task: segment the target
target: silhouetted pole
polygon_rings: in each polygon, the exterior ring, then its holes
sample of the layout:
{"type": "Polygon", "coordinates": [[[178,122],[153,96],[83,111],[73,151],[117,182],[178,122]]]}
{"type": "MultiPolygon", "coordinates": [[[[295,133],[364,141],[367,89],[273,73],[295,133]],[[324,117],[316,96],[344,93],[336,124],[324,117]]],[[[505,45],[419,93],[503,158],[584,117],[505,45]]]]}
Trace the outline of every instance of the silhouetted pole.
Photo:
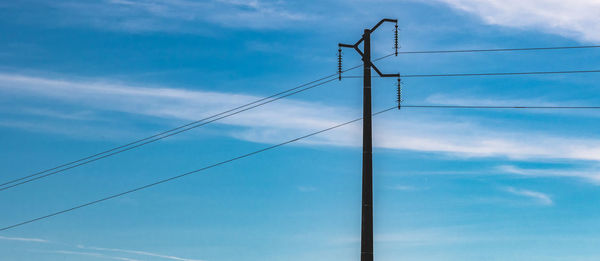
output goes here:
{"type": "Polygon", "coordinates": [[[371,89],[371,81],[370,30],[365,28],[363,36],[363,66],[364,70],[363,79],[363,142],[362,177],[362,210],[361,233],[361,261],[373,261],[373,216],[372,169],[372,142],[371,89]]]}
{"type": "MultiPolygon", "coordinates": [[[[353,48],[362,56],[364,72],[363,73],[363,147],[362,170],[362,205],[361,228],[361,261],[373,261],[373,181],[372,158],[372,116],[371,93],[371,71],[372,67],[381,77],[399,77],[399,74],[382,74],[376,66],[371,63],[371,47],[370,43],[371,33],[384,22],[392,22],[397,23],[397,21],[392,19],[384,19],[371,29],[365,29],[363,36],[355,45],[339,44],[339,47],[353,48]],[[363,52],[358,47],[361,42],[363,43],[363,52]]],[[[339,70],[339,78],[341,81],[341,49],[338,54],[339,70]]]]}

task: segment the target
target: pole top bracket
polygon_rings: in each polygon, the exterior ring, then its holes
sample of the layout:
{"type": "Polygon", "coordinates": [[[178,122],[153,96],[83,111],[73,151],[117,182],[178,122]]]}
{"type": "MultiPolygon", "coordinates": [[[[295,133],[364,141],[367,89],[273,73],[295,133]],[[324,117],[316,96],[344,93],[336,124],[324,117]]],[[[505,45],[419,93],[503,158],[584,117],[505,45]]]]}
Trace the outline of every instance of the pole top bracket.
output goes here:
{"type": "MultiPolygon", "coordinates": [[[[363,51],[359,50],[359,45],[363,42],[365,37],[367,33],[371,33],[384,23],[387,22],[396,23],[397,26],[397,19],[390,19],[386,18],[378,22],[375,26],[370,29],[365,29],[365,35],[359,39],[356,43],[352,45],[350,44],[339,43],[338,46],[340,48],[353,48],[362,58],[364,62],[369,64],[377,73],[380,77],[398,77],[401,75],[397,74],[385,74],[380,71],[372,62],[373,61],[366,61],[365,58],[363,51]]],[[[341,72],[339,77],[341,78],[341,72]]]]}

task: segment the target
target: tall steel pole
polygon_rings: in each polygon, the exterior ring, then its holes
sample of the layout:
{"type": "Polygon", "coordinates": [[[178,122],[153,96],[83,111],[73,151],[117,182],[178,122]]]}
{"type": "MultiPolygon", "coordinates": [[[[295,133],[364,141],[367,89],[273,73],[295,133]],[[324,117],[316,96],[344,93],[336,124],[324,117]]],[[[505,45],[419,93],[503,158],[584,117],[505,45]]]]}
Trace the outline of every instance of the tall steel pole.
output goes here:
{"type": "Polygon", "coordinates": [[[373,261],[373,206],[372,155],[372,118],[371,114],[372,109],[371,100],[371,66],[370,35],[371,31],[365,28],[363,36],[363,123],[363,147],[362,170],[362,201],[361,236],[361,261],[373,261]]]}
{"type": "MultiPolygon", "coordinates": [[[[399,77],[399,74],[384,74],[371,62],[371,48],[370,41],[372,32],[385,22],[392,22],[397,23],[396,19],[384,19],[371,29],[365,29],[363,36],[360,40],[353,45],[345,44],[339,44],[339,47],[353,48],[362,56],[363,64],[363,145],[362,172],[362,199],[361,232],[361,261],[374,261],[373,250],[373,181],[372,158],[372,126],[371,81],[371,69],[373,69],[382,77],[399,77]],[[363,52],[358,48],[361,43],[363,44],[363,52]]],[[[339,68],[339,78],[341,81],[341,48],[338,55],[339,68]]]]}

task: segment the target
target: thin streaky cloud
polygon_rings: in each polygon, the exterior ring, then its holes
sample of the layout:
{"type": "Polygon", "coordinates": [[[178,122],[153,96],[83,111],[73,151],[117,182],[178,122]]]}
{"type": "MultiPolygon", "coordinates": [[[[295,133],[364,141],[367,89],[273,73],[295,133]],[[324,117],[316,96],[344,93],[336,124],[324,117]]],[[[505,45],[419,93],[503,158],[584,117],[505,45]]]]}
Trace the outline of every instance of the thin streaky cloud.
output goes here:
{"type": "MultiPolygon", "coordinates": [[[[454,156],[470,158],[500,157],[512,159],[550,159],[600,161],[600,139],[576,137],[547,133],[551,130],[500,129],[497,124],[486,124],[478,118],[456,118],[450,119],[437,117],[433,114],[406,113],[399,111],[404,114],[401,121],[394,115],[375,117],[378,127],[373,131],[377,137],[386,137],[386,139],[374,139],[374,146],[389,149],[439,153],[454,156]]],[[[230,93],[199,91],[162,87],[142,87],[124,84],[112,84],[105,81],[84,81],[60,80],[22,75],[0,74],[0,93],[29,97],[33,96],[85,107],[85,111],[111,111],[155,117],[171,120],[176,119],[186,122],[200,118],[262,98],[254,95],[230,93]]],[[[237,128],[221,133],[242,140],[267,144],[292,138],[337,124],[360,115],[357,109],[331,106],[287,98],[217,122],[237,128]]],[[[327,146],[360,147],[360,124],[354,124],[312,138],[300,143],[327,146]]]]}
{"type": "Polygon", "coordinates": [[[540,192],[531,190],[515,188],[516,187],[505,187],[504,190],[514,195],[521,196],[532,199],[542,205],[549,206],[554,204],[554,203],[551,197],[547,194],[540,192]]]}
{"type": "Polygon", "coordinates": [[[457,105],[461,106],[466,105],[489,106],[510,106],[528,104],[534,104],[537,106],[564,106],[566,102],[562,101],[561,103],[551,102],[546,101],[541,99],[522,99],[492,98],[470,97],[465,95],[455,96],[451,96],[446,94],[436,93],[438,94],[433,94],[427,97],[426,101],[430,103],[442,105],[457,105]]]}
{"type": "Polygon", "coordinates": [[[46,243],[50,243],[50,241],[44,239],[36,238],[30,238],[14,237],[10,237],[0,236],[0,240],[17,241],[23,242],[27,242],[46,243]]]}
{"type": "MultiPolygon", "coordinates": [[[[374,235],[374,241],[380,244],[399,244],[411,246],[449,245],[453,244],[477,241],[483,239],[482,238],[470,236],[466,236],[464,232],[455,228],[445,228],[408,229],[404,231],[400,231],[385,233],[379,233],[374,235]]],[[[352,236],[343,236],[334,238],[330,241],[334,244],[347,244],[360,242],[360,237],[352,236]]]]}
{"type": "Polygon", "coordinates": [[[117,252],[131,254],[146,256],[155,257],[165,259],[175,260],[182,261],[203,261],[205,260],[197,259],[183,258],[181,257],[166,255],[143,251],[133,250],[121,249],[109,248],[91,247],[81,246],[77,246],[82,249],[101,251],[110,252],[117,252]]]}
{"type": "Polygon", "coordinates": [[[395,186],[390,186],[387,188],[391,190],[402,191],[414,191],[422,189],[422,188],[417,187],[413,186],[405,185],[393,185],[395,186]]]}
{"type": "Polygon", "coordinates": [[[596,167],[592,167],[585,169],[564,169],[542,168],[523,168],[513,165],[501,165],[497,167],[498,171],[505,173],[525,176],[532,177],[552,177],[575,178],[580,179],[593,184],[600,185],[600,170],[596,167]]]}
{"type": "MultiPolygon", "coordinates": [[[[540,98],[531,98],[525,99],[519,98],[501,97],[485,98],[463,94],[458,94],[450,95],[438,93],[426,98],[425,102],[437,105],[475,106],[523,106],[527,105],[544,106],[552,107],[553,106],[575,106],[594,106],[594,103],[591,103],[585,100],[562,100],[559,102],[548,101],[540,98]]],[[[600,117],[598,113],[594,111],[576,110],[562,110],[556,111],[540,109],[529,109],[531,110],[510,111],[516,113],[528,114],[530,113],[560,115],[570,115],[584,117],[600,117]]]]}
{"type": "MultiPolygon", "coordinates": [[[[155,253],[144,251],[122,249],[108,248],[92,247],[88,247],[81,245],[74,246],[69,244],[54,242],[45,239],[35,238],[10,237],[0,236],[0,240],[16,241],[21,242],[46,243],[51,243],[66,246],[70,246],[85,250],[91,250],[105,252],[116,252],[136,255],[153,257],[157,258],[181,261],[203,261],[205,260],[197,259],[185,258],[169,255],[155,253]]],[[[112,256],[101,253],[95,252],[70,251],[66,250],[57,250],[55,251],[50,251],[51,253],[73,255],[79,255],[90,256],[100,258],[119,260],[126,261],[138,261],[140,260],[124,257],[112,256]]]]}
{"type": "Polygon", "coordinates": [[[538,30],[588,42],[596,42],[600,41],[600,21],[597,14],[600,13],[600,2],[589,0],[572,0],[568,1],[558,0],[505,0],[501,1],[493,0],[436,0],[447,4],[451,7],[458,10],[476,15],[484,22],[488,24],[531,30],[538,30]]]}
{"type": "Polygon", "coordinates": [[[83,256],[94,257],[98,258],[115,260],[128,261],[141,261],[141,260],[124,257],[113,256],[105,255],[100,253],[90,252],[71,251],[65,250],[57,250],[55,251],[47,251],[50,253],[68,255],[74,255],[83,256]]]}
{"type": "MultiPolygon", "coordinates": [[[[300,21],[308,21],[315,18],[309,13],[302,12],[285,1],[264,0],[256,1],[214,0],[200,1],[178,0],[112,0],[108,1],[49,1],[44,3],[54,8],[60,13],[69,15],[58,18],[59,24],[78,26],[84,25],[106,30],[133,32],[178,32],[208,34],[213,34],[207,29],[197,29],[208,27],[203,25],[216,25],[231,28],[243,28],[255,30],[277,30],[294,26],[300,21]]],[[[57,21],[47,21],[52,24],[57,21]]]]}

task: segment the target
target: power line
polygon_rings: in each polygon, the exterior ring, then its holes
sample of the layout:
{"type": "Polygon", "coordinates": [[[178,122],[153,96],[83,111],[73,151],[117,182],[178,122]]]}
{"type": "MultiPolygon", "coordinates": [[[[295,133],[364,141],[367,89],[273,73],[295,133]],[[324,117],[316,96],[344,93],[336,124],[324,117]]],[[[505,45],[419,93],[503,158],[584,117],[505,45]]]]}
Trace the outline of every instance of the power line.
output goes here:
{"type": "MultiPolygon", "coordinates": [[[[92,205],[115,198],[138,191],[145,189],[164,183],[206,170],[228,163],[267,151],[288,144],[331,130],[356,122],[362,120],[362,117],[349,121],[315,132],[296,138],[277,144],[258,150],[220,162],[198,169],[152,183],[123,192],[115,194],[96,200],[92,201],[70,208],[56,212],[43,216],[1,228],[0,231],[3,231],[48,218],[69,212],[92,205]]],[[[396,109],[396,105],[387,109],[372,114],[373,116],[387,112],[396,109]]]]}
{"type": "MultiPolygon", "coordinates": [[[[262,105],[278,100],[274,99],[267,102],[262,102],[317,82],[336,76],[336,74],[332,74],[321,78],[295,87],[243,105],[213,115],[169,130],[116,147],[73,161],[25,176],[5,182],[0,185],[0,191],[30,182],[45,177],[58,173],[108,157],[169,137],[173,135],[167,135],[172,132],[176,134],[196,128],[233,115],[238,113],[233,113],[224,117],[218,117],[258,103],[262,105]],[[45,173],[49,173],[40,177],[25,181],[23,180],[41,175],[45,173]],[[220,118],[200,124],[200,123],[216,117],[220,118]],[[70,165],[83,162],[83,163],[72,166],[70,165]],[[6,185],[17,183],[9,186],[6,185]],[[177,131],[183,129],[183,131],[177,131]]],[[[517,75],[542,74],[593,73],[600,72],[600,70],[591,70],[589,71],[568,71],[546,72],[529,72],[507,73],[489,73],[467,74],[440,74],[418,75],[404,75],[401,77],[446,77],[469,76],[517,75]]],[[[580,47],[548,47],[545,49],[555,49],[559,48],[564,49],[571,48],[593,48],[593,46],[582,46],[580,47]]],[[[382,60],[395,54],[389,54],[374,60],[382,60]]],[[[358,65],[342,71],[345,72],[361,67],[358,65]]],[[[363,76],[342,76],[345,78],[358,78],[363,76]]],[[[520,48],[523,49],[544,49],[542,48],[520,48]]],[[[428,51],[432,53],[438,51],[428,51]]],[[[513,49],[504,49],[508,51],[513,49]]],[[[254,108],[259,106],[251,106],[254,108]]]]}
{"type": "MultiPolygon", "coordinates": [[[[536,75],[559,74],[567,74],[590,73],[600,73],[600,70],[576,70],[572,71],[546,71],[524,72],[504,72],[482,73],[470,73],[448,74],[412,74],[400,75],[401,78],[417,78],[440,77],[455,77],[478,76],[493,76],[516,75],[536,75]]],[[[342,78],[361,78],[364,76],[342,76],[342,78]]],[[[380,78],[380,76],[371,76],[374,78],[380,78]]]]}
{"type": "Polygon", "coordinates": [[[156,141],[199,127],[206,125],[211,123],[240,113],[275,101],[325,84],[337,80],[334,78],[323,82],[303,88],[279,97],[256,104],[238,111],[233,112],[205,122],[172,132],[165,135],[136,144],[136,145],[117,150],[111,153],[107,154],[84,161],[80,161],[80,163],[73,165],[54,171],[15,183],[11,185],[7,185],[1,188],[0,191],[2,191],[40,179],[56,174],[84,165],[91,163],[95,161],[109,157],[126,151],[131,150],[156,141]]]}
{"type": "MultiPolygon", "coordinates": [[[[210,119],[263,101],[286,93],[311,84],[336,76],[336,74],[332,74],[321,78],[298,86],[269,96],[213,115],[172,129],[116,147],[66,163],[25,176],[2,183],[0,187],[10,184],[32,177],[36,176],[90,159],[121,149],[167,134],[210,119]]],[[[600,45],[591,45],[587,46],[571,46],[549,47],[513,48],[483,49],[447,50],[406,51],[397,53],[401,54],[416,54],[439,53],[456,53],[479,52],[493,52],[516,51],[547,50],[570,49],[600,48],[600,45]]],[[[464,76],[480,76],[503,75],[532,74],[568,73],[599,72],[595,70],[593,71],[580,71],[558,72],[542,72],[520,73],[497,73],[475,74],[457,74],[435,75],[405,75],[402,77],[441,77],[464,76]]],[[[342,71],[345,72],[361,67],[358,65],[342,71]]],[[[375,59],[375,61],[389,57],[395,54],[388,54],[388,55],[375,59]]],[[[344,76],[344,78],[357,78],[361,76],[344,76]]],[[[160,138],[144,144],[147,144],[162,139],[160,138]]],[[[1,187],[0,191],[6,189],[1,187]]],[[[65,171],[61,169],[59,172],[65,171]]],[[[115,153],[111,155],[114,155],[119,153],[115,153]]]]}
{"type": "Polygon", "coordinates": [[[117,150],[128,147],[132,145],[176,131],[199,123],[224,114],[232,112],[237,110],[269,99],[288,92],[322,80],[336,76],[335,75],[330,75],[311,82],[292,88],[252,102],[227,110],[196,121],[191,122],[187,124],[141,139],[98,153],[73,161],[48,169],[26,176],[19,178],[0,184],[0,186],[4,186],[21,180],[35,176],[54,170],[74,164],[83,161],[117,150]]]}
{"type": "MultiPolygon", "coordinates": [[[[141,190],[148,188],[177,179],[206,170],[260,153],[316,135],[362,120],[362,117],[349,121],[315,132],[274,145],[223,161],[198,169],[175,176],[152,183],[123,192],[92,201],[70,208],[29,220],[5,227],[0,228],[0,231],[4,231],[27,224],[69,212],[92,205],[115,198],[141,190]]],[[[471,105],[467,106],[451,105],[403,105],[402,108],[447,108],[470,109],[600,109],[600,106],[489,106],[471,105]]],[[[397,105],[389,108],[382,110],[372,114],[373,116],[387,112],[396,109],[397,105]]]]}
{"type": "Polygon", "coordinates": [[[548,47],[541,47],[519,48],[508,48],[486,49],[474,49],[452,50],[435,50],[413,51],[406,51],[398,52],[398,54],[427,54],[450,53],[461,53],[484,52],[498,52],[521,51],[525,51],[548,50],[573,49],[600,48],[600,45],[590,45],[588,46],[570,46],[548,47]]]}
{"type": "MultiPolygon", "coordinates": [[[[47,177],[74,168],[130,150],[137,148],[192,129],[197,128],[234,115],[278,100],[333,81],[335,79],[330,79],[338,74],[332,74],[315,80],[280,92],[234,108],[224,111],[202,119],[147,137],[88,156],[35,173],[5,182],[0,185],[0,191],[28,183],[32,181],[47,177]],[[315,84],[312,86],[308,85],[315,84]]],[[[344,70],[343,72],[351,71],[361,66],[357,65],[344,70]]],[[[374,59],[381,60],[389,57],[395,54],[390,54],[374,59]]]]}
{"type": "MultiPolygon", "coordinates": [[[[155,135],[142,139],[99,153],[62,165],[0,184],[0,191],[15,187],[71,169],[133,149],[192,129],[206,125],[211,123],[234,115],[278,100],[330,82],[335,79],[332,79],[306,87],[308,85],[337,75],[332,74],[322,78],[252,102],[214,115],[155,135]]],[[[440,74],[404,75],[400,77],[446,77],[469,76],[489,76],[512,75],[556,74],[587,73],[598,73],[600,70],[583,70],[581,71],[556,71],[534,72],[512,72],[490,73],[449,74],[440,74]]],[[[349,71],[357,68],[361,66],[354,66],[344,71],[349,71]]],[[[342,76],[345,78],[355,78],[363,76],[342,76]]],[[[377,59],[380,60],[392,56],[392,54],[377,59]]]]}
{"type": "Polygon", "coordinates": [[[600,106],[493,106],[471,105],[414,105],[401,105],[401,108],[427,108],[450,109],[600,109],[600,106]]]}

